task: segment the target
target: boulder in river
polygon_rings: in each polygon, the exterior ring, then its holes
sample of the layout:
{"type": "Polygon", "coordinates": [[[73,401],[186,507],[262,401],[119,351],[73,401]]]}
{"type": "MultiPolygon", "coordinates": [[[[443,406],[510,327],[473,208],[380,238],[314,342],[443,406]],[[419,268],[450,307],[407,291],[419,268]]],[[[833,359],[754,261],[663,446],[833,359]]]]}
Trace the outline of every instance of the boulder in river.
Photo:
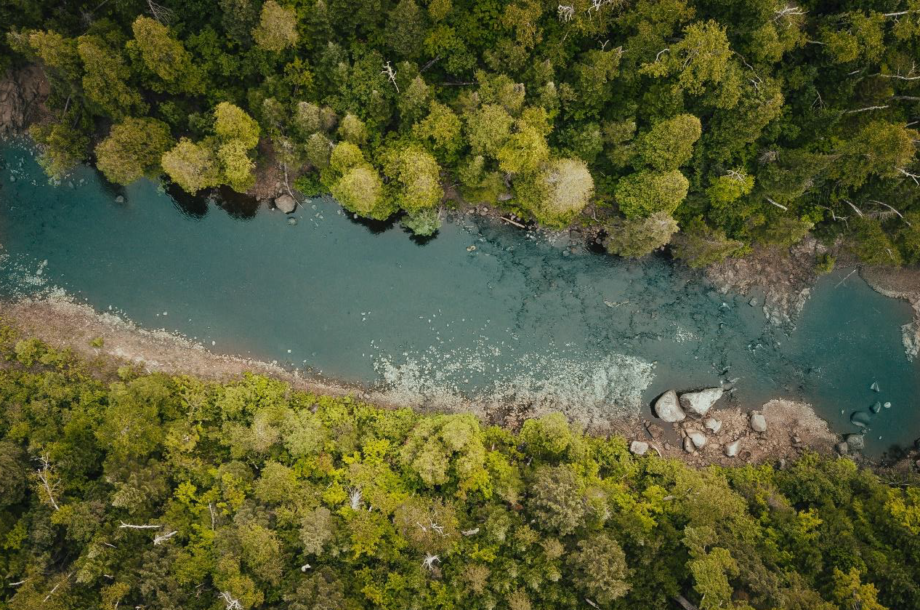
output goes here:
{"type": "Polygon", "coordinates": [[[290,194],[284,194],[274,199],[274,206],[280,211],[286,214],[294,212],[297,206],[296,200],[290,194]]]}
{"type": "Polygon", "coordinates": [[[679,422],[684,420],[686,416],[680,405],[676,392],[671,389],[659,397],[653,406],[655,415],[666,422],[673,423],[679,422]]]}
{"type": "Polygon", "coordinates": [[[873,413],[877,414],[881,411],[882,407],[882,403],[878,401],[877,402],[873,404],[870,408],[870,409],[873,413]]]}
{"type": "Polygon", "coordinates": [[[750,417],[750,425],[752,429],[756,432],[761,433],[766,432],[767,428],[767,423],[765,418],[763,414],[758,412],[753,412],[750,417]]]}
{"type": "Polygon", "coordinates": [[[864,435],[860,434],[849,434],[845,436],[848,448],[858,452],[864,450],[865,446],[865,439],[864,435]]]}
{"type": "Polygon", "coordinates": [[[740,448],[740,438],[726,445],[724,451],[725,455],[732,458],[737,456],[740,448]]]}
{"type": "Polygon", "coordinates": [[[684,410],[695,414],[704,418],[715,402],[723,396],[723,392],[722,388],[708,388],[697,392],[685,393],[680,396],[680,404],[684,410]]]}
{"type": "Polygon", "coordinates": [[[641,441],[635,440],[630,443],[630,451],[634,454],[640,456],[645,455],[649,447],[648,443],[641,441]]]}
{"type": "Polygon", "coordinates": [[[851,414],[850,419],[851,423],[859,427],[866,428],[871,422],[872,416],[870,413],[863,411],[858,411],[851,414]]]}
{"type": "Polygon", "coordinates": [[[871,391],[880,392],[880,387],[877,381],[874,381],[870,386],[871,391]]]}

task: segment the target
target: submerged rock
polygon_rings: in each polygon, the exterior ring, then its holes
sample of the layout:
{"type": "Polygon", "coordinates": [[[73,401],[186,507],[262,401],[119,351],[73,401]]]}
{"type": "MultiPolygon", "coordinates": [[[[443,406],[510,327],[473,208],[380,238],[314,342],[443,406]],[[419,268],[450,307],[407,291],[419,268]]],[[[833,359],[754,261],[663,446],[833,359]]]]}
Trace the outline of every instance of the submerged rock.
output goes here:
{"type": "Polygon", "coordinates": [[[876,392],[880,392],[880,388],[879,383],[875,381],[871,384],[870,388],[871,390],[876,392]]]}
{"type": "Polygon", "coordinates": [[[750,417],[750,425],[752,429],[756,432],[761,433],[766,432],[767,428],[767,423],[765,418],[763,414],[757,412],[753,412],[750,417]]]}
{"type": "Polygon", "coordinates": [[[645,455],[649,447],[648,443],[641,441],[635,440],[630,443],[630,451],[634,454],[640,456],[645,455]]]}
{"type": "Polygon", "coordinates": [[[737,457],[740,447],[740,439],[738,439],[729,444],[725,446],[724,452],[727,457],[737,457]]]}
{"type": "Polygon", "coordinates": [[[670,389],[655,401],[653,408],[655,415],[666,422],[673,423],[679,422],[684,420],[686,416],[680,405],[676,392],[670,389]]]}
{"type": "Polygon", "coordinates": [[[851,423],[857,426],[862,427],[867,427],[871,422],[872,414],[862,411],[858,411],[851,414],[850,419],[851,423]]]}
{"type": "Polygon", "coordinates": [[[882,408],[882,403],[877,401],[877,402],[873,404],[870,408],[871,411],[876,414],[880,412],[882,408]]]}
{"type": "Polygon", "coordinates": [[[274,199],[274,206],[280,211],[286,214],[294,212],[297,206],[296,200],[290,194],[284,194],[274,199]]]}
{"type": "Polygon", "coordinates": [[[724,392],[722,388],[708,388],[697,392],[684,393],[680,397],[680,404],[685,410],[703,417],[706,415],[716,401],[722,397],[724,392]]]}
{"type": "Polygon", "coordinates": [[[890,402],[886,402],[882,405],[885,409],[889,409],[892,407],[892,403],[890,402]]]}
{"type": "Polygon", "coordinates": [[[115,202],[120,204],[125,202],[125,200],[124,196],[120,195],[119,195],[115,197],[115,202]]]}

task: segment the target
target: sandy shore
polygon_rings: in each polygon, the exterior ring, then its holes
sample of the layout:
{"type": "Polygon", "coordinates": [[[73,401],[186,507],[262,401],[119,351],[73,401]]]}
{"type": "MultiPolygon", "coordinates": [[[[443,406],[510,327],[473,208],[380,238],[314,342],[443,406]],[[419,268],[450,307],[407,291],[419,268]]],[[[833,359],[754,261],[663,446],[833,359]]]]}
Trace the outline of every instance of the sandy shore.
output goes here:
{"type": "MultiPolygon", "coordinates": [[[[385,408],[400,406],[383,392],[312,379],[270,363],[213,353],[200,344],[178,335],[160,330],[146,330],[116,315],[96,312],[90,307],[60,296],[36,300],[23,300],[12,303],[0,303],[0,315],[5,323],[14,325],[24,336],[32,336],[58,348],[68,348],[91,364],[92,370],[105,378],[112,377],[119,366],[134,365],[146,371],[190,375],[210,380],[228,381],[250,372],[282,380],[299,390],[331,395],[350,395],[385,408]],[[102,338],[102,347],[95,347],[90,343],[102,338]]],[[[723,423],[717,435],[707,431],[701,422],[688,419],[680,424],[671,425],[639,418],[613,420],[593,433],[619,434],[630,440],[649,442],[650,450],[697,465],[771,461],[793,458],[808,449],[826,453],[831,453],[838,438],[807,404],[773,400],[759,409],[766,417],[768,428],[766,433],[756,433],[750,428],[748,410],[736,407],[714,409],[710,415],[723,423]],[[692,453],[683,450],[683,437],[694,432],[705,433],[707,445],[692,453]],[[729,458],[724,455],[725,445],[740,440],[739,457],[729,458]]],[[[501,413],[478,413],[491,423],[515,426],[521,422],[506,411],[501,413]]],[[[465,410],[479,412],[475,405],[469,404],[465,410]]]]}

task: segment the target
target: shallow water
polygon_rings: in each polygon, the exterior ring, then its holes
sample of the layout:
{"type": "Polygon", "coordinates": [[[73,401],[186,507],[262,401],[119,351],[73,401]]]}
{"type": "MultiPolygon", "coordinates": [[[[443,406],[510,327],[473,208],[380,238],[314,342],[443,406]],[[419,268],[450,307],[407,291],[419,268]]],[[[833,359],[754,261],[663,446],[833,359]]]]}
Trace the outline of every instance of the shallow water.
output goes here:
{"type": "Polygon", "coordinates": [[[848,417],[879,400],[893,403],[872,420],[868,451],[876,453],[920,436],[920,365],[906,360],[899,327],[910,321],[910,307],[872,292],[857,276],[832,275],[820,281],[794,333],[773,327],[747,297],[720,294],[697,274],[654,257],[634,263],[587,252],[582,245],[467,218],[446,224],[436,239],[416,244],[398,226],[382,231],[349,220],[333,202],[319,198],[298,209],[294,227],[279,212],[226,209],[199,201],[180,204],[147,181],[137,183],[124,190],[124,203],[86,167],[58,186],[49,185],[26,147],[5,147],[0,168],[0,237],[5,253],[0,264],[0,294],[8,297],[62,289],[100,310],[114,309],[143,326],[179,331],[214,350],[284,363],[322,376],[384,388],[411,404],[450,405],[467,396],[482,405],[511,401],[530,405],[536,412],[559,406],[586,422],[649,411],[648,402],[663,391],[735,382],[733,398],[748,406],[776,397],[805,398],[840,432],[855,430],[848,417]],[[880,384],[881,394],[868,389],[873,380],[880,384]]]}

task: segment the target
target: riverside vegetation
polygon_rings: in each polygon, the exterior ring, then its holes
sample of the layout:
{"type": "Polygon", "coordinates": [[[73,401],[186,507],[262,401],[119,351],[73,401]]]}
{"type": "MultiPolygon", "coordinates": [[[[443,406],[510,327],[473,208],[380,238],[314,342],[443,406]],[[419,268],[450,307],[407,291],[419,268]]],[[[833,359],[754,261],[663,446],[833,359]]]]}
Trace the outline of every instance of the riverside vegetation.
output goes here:
{"type": "Polygon", "coordinates": [[[437,231],[447,175],[467,202],[493,205],[553,228],[579,222],[603,231],[609,251],[634,258],[669,244],[674,255],[697,267],[746,252],[755,244],[793,244],[811,231],[828,241],[842,235],[862,261],[891,266],[920,261],[920,169],[915,159],[920,101],[920,3],[914,0],[780,2],[776,0],[451,0],[74,0],[9,0],[0,6],[6,36],[0,48],[0,64],[37,62],[51,80],[50,117],[32,128],[48,173],[58,177],[79,161],[92,159],[109,180],[120,183],[162,175],[192,193],[222,184],[243,192],[254,186],[256,158],[272,159],[282,168],[287,192],[331,192],[344,207],[363,218],[384,219],[402,212],[404,225],[422,236],[437,231]]]}
{"type": "Polygon", "coordinates": [[[915,480],[887,481],[847,459],[807,455],[781,469],[760,465],[695,470],[678,461],[630,455],[624,439],[583,435],[558,414],[526,421],[519,432],[484,426],[471,415],[439,415],[380,409],[351,399],[307,394],[266,377],[252,376],[221,384],[183,376],[144,374],[126,366],[104,381],[99,369],[3,326],[0,341],[0,606],[9,610],[131,607],[236,610],[281,607],[300,610],[379,608],[502,609],[623,608],[871,610],[920,608],[920,488],[915,480]]]}

